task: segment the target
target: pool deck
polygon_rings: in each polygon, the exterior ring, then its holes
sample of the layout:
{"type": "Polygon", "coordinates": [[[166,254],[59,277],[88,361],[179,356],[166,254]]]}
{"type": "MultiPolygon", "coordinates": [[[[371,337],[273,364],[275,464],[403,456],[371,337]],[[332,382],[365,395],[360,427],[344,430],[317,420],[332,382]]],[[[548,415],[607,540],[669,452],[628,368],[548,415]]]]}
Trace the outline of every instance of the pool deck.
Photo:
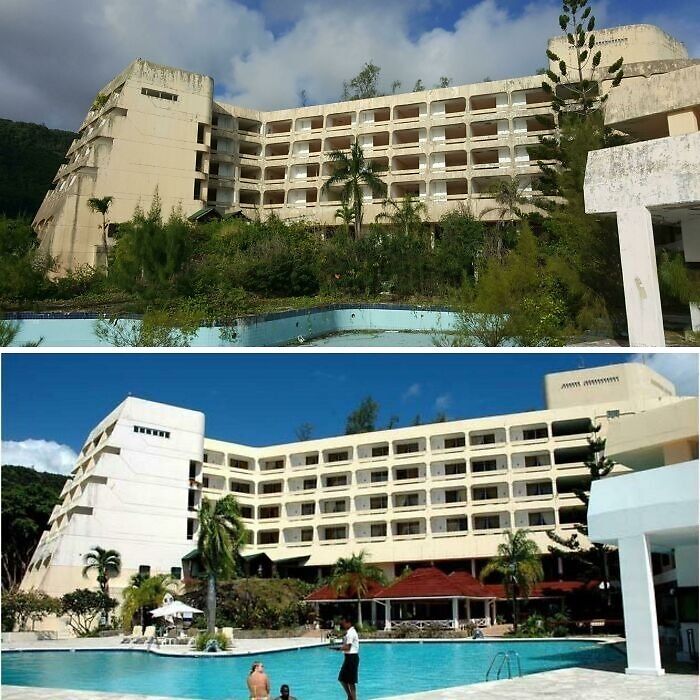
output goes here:
{"type": "MultiPolygon", "coordinates": [[[[544,672],[512,680],[503,680],[391,697],[381,700],[457,700],[477,698],[481,700],[512,700],[550,698],[573,700],[614,700],[620,698],[632,697],[636,700],[682,700],[698,698],[698,676],[686,675],[667,675],[659,677],[643,676],[632,676],[619,673],[577,668],[544,672]]],[[[32,687],[2,686],[2,698],[9,700],[173,700],[159,696],[132,695],[32,687]]],[[[407,679],[407,688],[411,679],[407,679]]]]}

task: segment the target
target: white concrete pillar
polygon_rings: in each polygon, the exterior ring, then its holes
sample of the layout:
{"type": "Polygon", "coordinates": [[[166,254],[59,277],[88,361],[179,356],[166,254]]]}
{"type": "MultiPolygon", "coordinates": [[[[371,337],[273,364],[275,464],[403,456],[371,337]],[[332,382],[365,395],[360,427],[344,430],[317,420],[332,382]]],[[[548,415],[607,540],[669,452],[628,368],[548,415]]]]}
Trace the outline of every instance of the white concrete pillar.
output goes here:
{"type": "Polygon", "coordinates": [[[638,535],[620,539],[618,543],[627,655],[627,664],[626,673],[641,675],[662,675],[664,671],[661,665],[653,577],[649,545],[645,535],[638,535]]]}
{"type": "Polygon", "coordinates": [[[650,212],[643,206],[617,211],[618,231],[630,346],[665,346],[665,342],[654,243],[652,223],[650,212]]]}
{"type": "Polygon", "coordinates": [[[377,604],[376,600],[372,600],[371,603],[371,623],[373,627],[376,627],[377,621],[377,604]]]}
{"type": "Polygon", "coordinates": [[[467,620],[471,620],[472,616],[471,611],[471,602],[469,598],[467,598],[466,601],[466,616],[467,620]]]}
{"type": "Polygon", "coordinates": [[[385,630],[391,630],[391,601],[387,599],[384,601],[385,605],[385,630]]]}
{"type": "Polygon", "coordinates": [[[483,617],[490,621],[491,617],[490,610],[491,601],[489,599],[485,599],[484,602],[484,612],[483,617]]]}
{"type": "Polygon", "coordinates": [[[458,598],[454,597],[452,599],[452,623],[453,629],[457,630],[459,627],[459,617],[458,602],[458,598]]]}
{"type": "Polygon", "coordinates": [[[471,570],[471,575],[476,578],[476,561],[473,557],[470,562],[471,570]]]}

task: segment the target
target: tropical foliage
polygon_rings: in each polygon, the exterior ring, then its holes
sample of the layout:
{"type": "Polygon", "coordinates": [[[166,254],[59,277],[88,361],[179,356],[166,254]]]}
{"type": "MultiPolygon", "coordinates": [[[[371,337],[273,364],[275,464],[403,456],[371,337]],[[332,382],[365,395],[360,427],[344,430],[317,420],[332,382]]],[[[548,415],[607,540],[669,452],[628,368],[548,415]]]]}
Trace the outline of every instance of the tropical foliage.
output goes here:
{"type": "Polygon", "coordinates": [[[335,564],[330,579],[330,584],[339,595],[354,598],[357,602],[358,624],[362,626],[362,600],[366,598],[372,584],[377,583],[382,585],[385,581],[385,577],[381,568],[368,562],[366,551],[361,551],[357,554],[353,554],[348,558],[339,558],[335,564]]]}
{"type": "Polygon", "coordinates": [[[2,616],[2,632],[9,632],[14,630],[25,631],[30,623],[32,631],[35,624],[51,614],[59,614],[61,610],[61,602],[42,591],[34,590],[26,591],[16,588],[3,593],[1,610],[2,616]]]}
{"type": "Polygon", "coordinates": [[[122,625],[125,631],[130,631],[137,617],[142,627],[146,622],[146,613],[162,605],[166,594],[174,594],[177,589],[177,582],[171,576],[164,574],[157,574],[150,576],[142,576],[137,574],[132,577],[130,586],[123,590],[123,603],[121,609],[121,615],[122,625]]]}
{"type": "Polygon", "coordinates": [[[109,579],[118,576],[121,572],[121,555],[115,550],[96,546],[84,555],[83,560],[84,566],[82,572],[83,577],[87,577],[90,572],[95,572],[97,581],[101,591],[107,596],[109,593],[109,579]]]}
{"type": "Polygon", "coordinates": [[[101,615],[106,615],[118,605],[117,601],[100,591],[93,591],[89,589],[78,589],[62,596],[61,601],[61,614],[67,618],[67,623],[77,636],[88,636],[94,632],[95,624],[101,615]]]}

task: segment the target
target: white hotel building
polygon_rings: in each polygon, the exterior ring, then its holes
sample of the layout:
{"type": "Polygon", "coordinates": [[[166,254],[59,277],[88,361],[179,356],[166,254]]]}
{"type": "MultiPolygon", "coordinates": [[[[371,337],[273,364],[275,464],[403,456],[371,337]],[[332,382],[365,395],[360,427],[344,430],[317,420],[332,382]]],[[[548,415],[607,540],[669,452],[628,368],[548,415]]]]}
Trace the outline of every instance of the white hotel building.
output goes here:
{"type": "MultiPolygon", "coordinates": [[[[202,498],[215,499],[234,493],[240,504],[251,539],[243,551],[250,573],[270,575],[272,569],[313,580],[328,571],[337,559],[362,550],[392,578],[408,564],[475,573],[495,552],[507,528],[527,528],[545,553],[550,542],[545,531],[573,532],[574,523],[585,522],[587,512],[572,490],[590,485],[585,465],[592,425],[600,424],[602,435],[629,416],[644,415],[660,437],[653,446],[646,445],[644,435],[633,436],[650,465],[659,466],[698,459],[698,399],[677,396],[671,383],[644,365],[631,363],[551,374],[545,377],[546,409],[253,448],[206,437],[204,415],[200,412],[129,397],[90,432],[30,564],[21,587],[42,589],[55,596],[94,583],[82,577],[82,556],[96,545],[120,551],[123,564],[122,576],[110,582],[111,591],[118,595],[135,572],[166,572],[182,578],[197,541],[197,511],[202,498]]],[[[547,555],[544,566],[550,580],[562,579],[561,561],[547,555]]],[[[632,471],[622,460],[612,474],[632,471]]],[[[637,454],[634,469],[646,467],[637,454]]]]}

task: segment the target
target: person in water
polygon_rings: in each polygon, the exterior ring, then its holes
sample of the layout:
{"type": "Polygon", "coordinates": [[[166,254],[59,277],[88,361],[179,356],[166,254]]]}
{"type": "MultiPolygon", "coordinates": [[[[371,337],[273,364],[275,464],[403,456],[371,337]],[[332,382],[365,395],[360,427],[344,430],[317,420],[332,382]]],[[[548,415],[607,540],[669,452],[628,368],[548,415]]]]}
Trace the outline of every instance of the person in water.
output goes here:
{"type": "Polygon", "coordinates": [[[297,700],[297,698],[291,695],[289,685],[283,684],[280,688],[280,695],[274,700],[297,700]]]}
{"type": "Polygon", "coordinates": [[[253,662],[251,670],[247,679],[247,683],[249,694],[251,700],[269,700],[270,696],[270,684],[269,679],[264,670],[264,665],[260,662],[253,662]]]}
{"type": "Polygon", "coordinates": [[[346,693],[348,700],[357,700],[356,688],[358,681],[359,657],[359,637],[357,632],[350,617],[346,615],[341,620],[341,625],[345,632],[342,643],[338,649],[344,653],[344,661],[339,673],[338,679],[346,693]]]}

